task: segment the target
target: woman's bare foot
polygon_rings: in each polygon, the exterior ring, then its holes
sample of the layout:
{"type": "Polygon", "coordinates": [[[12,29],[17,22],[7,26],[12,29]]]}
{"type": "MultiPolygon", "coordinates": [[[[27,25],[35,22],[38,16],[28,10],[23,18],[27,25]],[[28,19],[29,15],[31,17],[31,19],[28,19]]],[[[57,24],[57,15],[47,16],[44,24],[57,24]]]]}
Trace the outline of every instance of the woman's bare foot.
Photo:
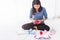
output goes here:
{"type": "Polygon", "coordinates": [[[34,26],[35,30],[37,30],[37,26],[34,26]]]}

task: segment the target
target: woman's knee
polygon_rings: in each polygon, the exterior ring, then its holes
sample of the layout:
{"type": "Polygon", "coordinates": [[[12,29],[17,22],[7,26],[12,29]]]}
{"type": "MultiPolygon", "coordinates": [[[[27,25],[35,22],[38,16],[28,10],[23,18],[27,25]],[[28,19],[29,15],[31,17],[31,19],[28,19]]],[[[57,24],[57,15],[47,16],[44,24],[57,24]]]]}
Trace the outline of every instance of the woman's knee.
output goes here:
{"type": "Polygon", "coordinates": [[[38,25],[38,30],[44,30],[42,31],[46,30],[49,31],[50,29],[50,27],[46,25],[40,25],[39,27],[38,25]]]}
{"type": "Polygon", "coordinates": [[[27,23],[27,24],[22,25],[22,28],[25,30],[29,30],[33,25],[31,23],[27,23]]]}
{"type": "Polygon", "coordinates": [[[22,28],[25,29],[25,25],[26,24],[22,25],[22,28]]]}
{"type": "Polygon", "coordinates": [[[49,31],[50,29],[51,28],[47,25],[45,25],[45,30],[49,31]]]}
{"type": "Polygon", "coordinates": [[[21,26],[23,27],[22,28],[25,30],[27,30],[27,26],[29,25],[25,24],[21,26]]]}

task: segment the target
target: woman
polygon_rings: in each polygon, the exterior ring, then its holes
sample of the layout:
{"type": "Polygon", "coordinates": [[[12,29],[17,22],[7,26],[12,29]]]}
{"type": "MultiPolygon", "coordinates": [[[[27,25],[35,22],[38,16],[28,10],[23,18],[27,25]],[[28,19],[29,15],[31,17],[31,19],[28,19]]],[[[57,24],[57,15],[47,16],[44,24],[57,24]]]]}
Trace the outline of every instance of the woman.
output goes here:
{"type": "Polygon", "coordinates": [[[44,22],[47,18],[46,8],[45,10],[45,8],[41,6],[41,4],[39,0],[33,0],[32,5],[32,7],[30,11],[30,18],[32,22],[30,23],[25,24],[21,27],[25,30],[29,30],[30,28],[40,30],[44,31],[45,30],[49,31],[50,29],[51,28],[44,23],[44,22]],[[38,20],[39,21],[38,24],[35,24],[35,20],[38,20]]]}

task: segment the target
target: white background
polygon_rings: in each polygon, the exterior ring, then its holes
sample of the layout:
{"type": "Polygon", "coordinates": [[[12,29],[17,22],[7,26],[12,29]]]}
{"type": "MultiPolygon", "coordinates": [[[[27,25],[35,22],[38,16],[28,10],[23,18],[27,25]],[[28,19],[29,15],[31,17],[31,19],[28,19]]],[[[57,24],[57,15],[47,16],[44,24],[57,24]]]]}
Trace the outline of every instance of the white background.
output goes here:
{"type": "MultiPolygon", "coordinates": [[[[16,32],[18,30],[20,30],[22,25],[26,23],[28,23],[28,20],[30,23],[29,16],[31,6],[32,0],[0,0],[0,40],[16,40],[18,36],[16,32]]],[[[53,18],[56,14],[56,16],[60,16],[60,7],[59,2],[60,4],[59,0],[41,0],[41,2],[42,6],[46,8],[48,14],[48,18],[53,18]]],[[[59,33],[60,31],[59,30],[59,25],[58,24],[54,26],[56,26],[58,25],[58,27],[55,27],[56,30],[58,35],[55,36],[55,40],[59,39],[58,40],[60,39],[59,37],[59,33]]],[[[57,23],[57,22],[56,21],[56,23],[57,23]]]]}
{"type": "Polygon", "coordinates": [[[16,14],[16,0],[0,0],[0,40],[16,40],[17,37],[16,32],[17,24],[17,20],[16,17],[17,19],[16,14]]]}

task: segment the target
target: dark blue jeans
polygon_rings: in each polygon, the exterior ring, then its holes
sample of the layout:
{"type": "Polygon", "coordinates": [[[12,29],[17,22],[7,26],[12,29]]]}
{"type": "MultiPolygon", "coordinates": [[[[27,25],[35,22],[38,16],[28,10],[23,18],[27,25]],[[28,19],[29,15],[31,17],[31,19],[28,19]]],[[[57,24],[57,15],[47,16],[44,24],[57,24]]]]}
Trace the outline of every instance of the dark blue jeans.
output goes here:
{"type": "Polygon", "coordinates": [[[50,27],[46,25],[44,24],[46,23],[40,24],[33,24],[32,22],[30,23],[25,24],[21,27],[25,30],[29,30],[31,27],[34,31],[35,28],[33,27],[36,26],[38,30],[43,30],[43,31],[45,30],[49,31],[50,29],[50,27]]]}

